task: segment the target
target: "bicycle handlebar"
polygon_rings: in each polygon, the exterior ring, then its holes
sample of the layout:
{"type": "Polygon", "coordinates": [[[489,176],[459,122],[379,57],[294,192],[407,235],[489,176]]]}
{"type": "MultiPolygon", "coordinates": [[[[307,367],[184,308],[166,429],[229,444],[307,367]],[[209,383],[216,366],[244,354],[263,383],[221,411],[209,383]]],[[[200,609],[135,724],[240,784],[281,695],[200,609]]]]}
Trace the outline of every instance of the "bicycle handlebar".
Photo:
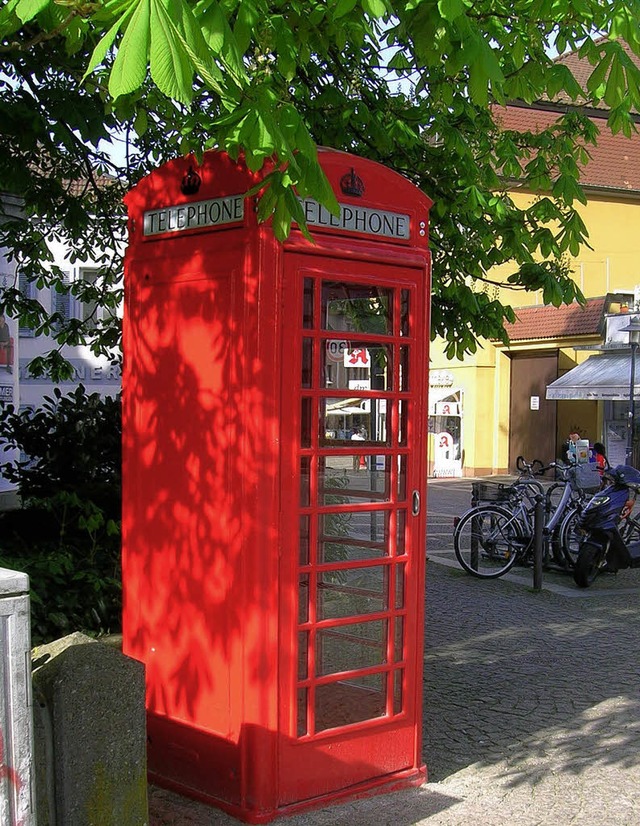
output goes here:
{"type": "Polygon", "coordinates": [[[532,476],[538,476],[542,475],[549,470],[563,466],[556,462],[552,462],[548,465],[545,466],[541,460],[535,459],[531,462],[527,462],[521,454],[516,460],[516,467],[521,474],[528,474],[532,476]]]}

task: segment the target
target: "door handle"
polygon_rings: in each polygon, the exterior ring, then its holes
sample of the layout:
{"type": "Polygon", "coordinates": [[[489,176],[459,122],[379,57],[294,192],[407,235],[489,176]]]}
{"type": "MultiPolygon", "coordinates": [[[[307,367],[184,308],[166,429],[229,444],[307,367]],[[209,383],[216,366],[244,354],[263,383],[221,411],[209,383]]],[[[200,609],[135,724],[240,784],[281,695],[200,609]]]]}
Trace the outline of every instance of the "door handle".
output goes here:
{"type": "Polygon", "coordinates": [[[420,495],[418,491],[414,489],[412,496],[412,515],[417,516],[420,511],[420,495]]]}

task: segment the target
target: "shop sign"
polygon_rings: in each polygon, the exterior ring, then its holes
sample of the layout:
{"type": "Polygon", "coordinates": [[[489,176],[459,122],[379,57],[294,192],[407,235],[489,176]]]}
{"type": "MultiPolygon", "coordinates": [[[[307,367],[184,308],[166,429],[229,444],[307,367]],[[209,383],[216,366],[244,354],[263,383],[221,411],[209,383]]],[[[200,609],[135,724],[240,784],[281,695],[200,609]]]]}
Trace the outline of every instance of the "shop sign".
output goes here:
{"type": "Polygon", "coordinates": [[[435,415],[440,416],[456,416],[460,415],[459,402],[444,401],[436,402],[435,407],[435,415]]]}
{"type": "Polygon", "coordinates": [[[461,460],[456,458],[458,451],[457,446],[451,433],[444,431],[435,434],[434,443],[434,466],[433,473],[434,477],[461,477],[461,460]]]}
{"type": "MultiPolygon", "coordinates": [[[[80,381],[98,384],[119,385],[121,378],[120,366],[116,364],[105,364],[99,365],[79,359],[68,359],[73,369],[72,378],[60,380],[55,384],[62,384],[75,383],[80,381]]],[[[49,375],[33,376],[28,369],[31,359],[20,359],[19,369],[20,381],[26,384],[43,384],[50,385],[52,381],[49,375]]]]}
{"type": "Polygon", "coordinates": [[[345,349],[343,357],[344,359],[344,366],[348,368],[360,367],[369,368],[371,365],[371,361],[370,354],[367,348],[356,348],[352,349],[345,349]]]}
{"type": "Polygon", "coordinates": [[[451,387],[454,383],[454,377],[452,373],[444,370],[434,370],[429,373],[429,387],[451,387]]]}
{"type": "Polygon", "coordinates": [[[14,398],[14,390],[13,385],[2,385],[0,388],[0,402],[13,402],[14,398]]]}
{"type": "Polygon", "coordinates": [[[371,388],[371,382],[368,380],[349,380],[348,385],[349,390],[354,391],[369,391],[371,388]]]}

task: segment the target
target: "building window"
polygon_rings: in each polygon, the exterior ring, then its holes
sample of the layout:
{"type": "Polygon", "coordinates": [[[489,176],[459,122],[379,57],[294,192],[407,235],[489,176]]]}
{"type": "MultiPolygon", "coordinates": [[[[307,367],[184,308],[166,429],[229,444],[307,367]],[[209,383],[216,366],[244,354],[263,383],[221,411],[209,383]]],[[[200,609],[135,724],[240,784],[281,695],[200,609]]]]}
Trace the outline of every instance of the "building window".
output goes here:
{"type": "Polygon", "coordinates": [[[82,268],[79,272],[79,279],[83,282],[82,289],[82,293],[87,298],[77,299],[77,312],[76,317],[83,321],[88,329],[94,329],[101,317],[101,313],[96,296],[97,283],[99,272],[97,269],[82,268]],[[84,291],[88,291],[88,296],[84,291]]]}
{"type": "Polygon", "coordinates": [[[52,289],[52,312],[59,316],[58,320],[54,328],[58,329],[66,323],[72,317],[71,306],[72,299],[70,291],[71,279],[69,272],[63,272],[63,276],[61,284],[61,290],[52,289]]]}
{"type": "MultiPolygon", "coordinates": [[[[18,279],[18,288],[23,298],[30,300],[37,299],[37,289],[35,283],[29,280],[25,274],[19,274],[18,279]]],[[[35,332],[32,328],[25,326],[19,326],[18,331],[18,335],[23,338],[27,337],[30,338],[35,336],[35,332]]]]}

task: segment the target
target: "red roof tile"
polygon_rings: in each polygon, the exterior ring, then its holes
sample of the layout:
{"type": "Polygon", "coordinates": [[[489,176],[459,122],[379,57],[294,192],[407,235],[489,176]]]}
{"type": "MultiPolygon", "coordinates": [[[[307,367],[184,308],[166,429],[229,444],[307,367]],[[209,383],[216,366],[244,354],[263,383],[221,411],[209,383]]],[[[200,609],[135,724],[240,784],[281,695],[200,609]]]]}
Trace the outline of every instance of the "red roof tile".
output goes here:
{"type": "MultiPolygon", "coordinates": [[[[580,86],[585,90],[587,81],[596,68],[585,58],[580,58],[578,52],[574,51],[555,58],[555,63],[561,63],[569,68],[572,74],[580,86]]],[[[574,101],[565,93],[561,92],[553,100],[574,106],[579,105],[585,101],[574,101]]],[[[620,43],[628,56],[636,66],[640,66],[640,58],[636,56],[625,41],[619,40],[620,43]]],[[[604,110],[608,109],[607,104],[602,100],[595,104],[589,104],[590,107],[604,110]]],[[[607,42],[607,38],[601,37],[594,42],[603,44],[607,42]]]]}
{"type": "Polygon", "coordinates": [[[575,302],[571,304],[558,307],[538,305],[514,309],[518,320],[513,324],[505,323],[505,329],[511,341],[532,340],[536,339],[572,337],[599,334],[599,328],[603,315],[606,297],[588,299],[584,307],[575,302]]]}
{"type": "MultiPolygon", "coordinates": [[[[604,120],[596,119],[595,122],[600,130],[597,146],[587,146],[591,158],[582,171],[580,180],[583,186],[632,191],[640,191],[640,132],[627,137],[621,134],[614,135],[610,132],[604,120]]],[[[511,104],[496,111],[498,123],[503,129],[524,132],[528,131],[533,132],[541,130],[554,123],[561,116],[557,111],[511,104]]]]}

